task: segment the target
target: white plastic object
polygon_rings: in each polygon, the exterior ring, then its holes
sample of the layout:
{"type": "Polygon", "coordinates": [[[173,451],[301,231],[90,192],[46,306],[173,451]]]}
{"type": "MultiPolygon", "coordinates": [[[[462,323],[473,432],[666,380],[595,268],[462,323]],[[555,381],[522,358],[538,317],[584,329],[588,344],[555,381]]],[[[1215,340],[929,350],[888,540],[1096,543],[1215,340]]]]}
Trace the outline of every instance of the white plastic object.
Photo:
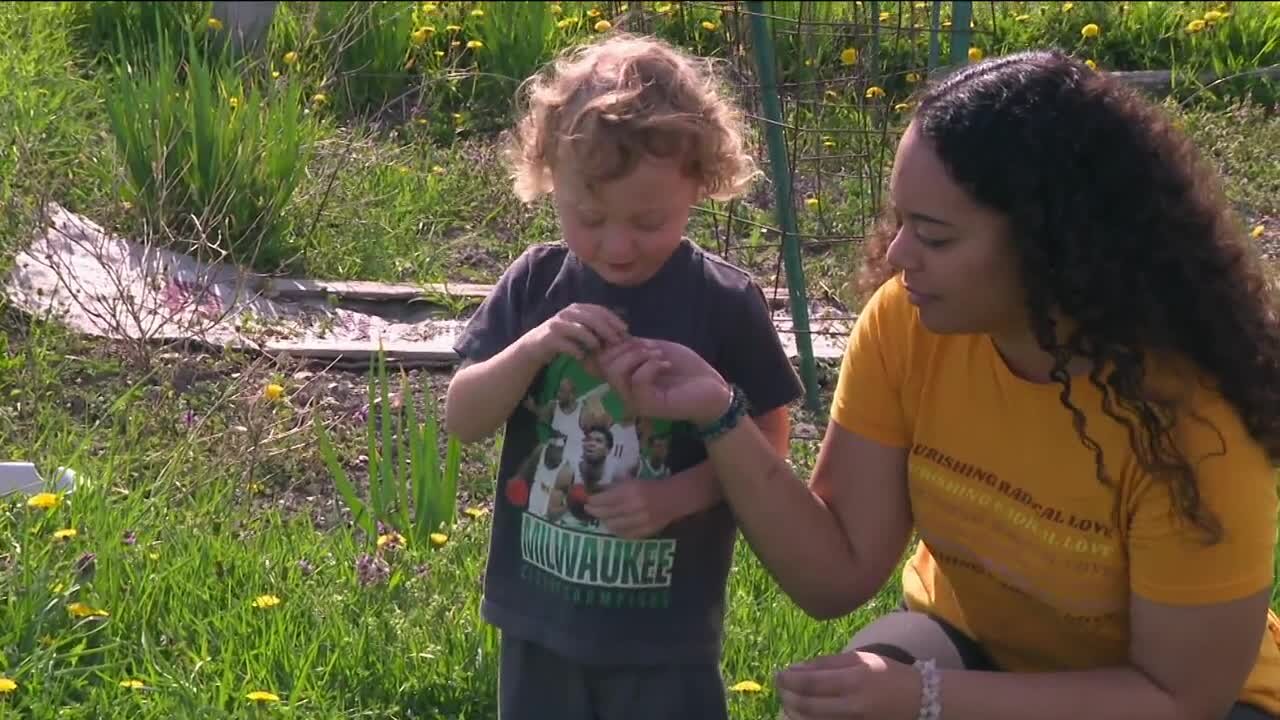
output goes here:
{"type": "Polygon", "coordinates": [[[31,494],[42,492],[55,492],[70,493],[74,491],[76,483],[76,473],[70,468],[58,468],[55,472],[56,479],[49,484],[43,480],[33,463],[22,461],[0,463],[0,497],[14,493],[31,494]]]}

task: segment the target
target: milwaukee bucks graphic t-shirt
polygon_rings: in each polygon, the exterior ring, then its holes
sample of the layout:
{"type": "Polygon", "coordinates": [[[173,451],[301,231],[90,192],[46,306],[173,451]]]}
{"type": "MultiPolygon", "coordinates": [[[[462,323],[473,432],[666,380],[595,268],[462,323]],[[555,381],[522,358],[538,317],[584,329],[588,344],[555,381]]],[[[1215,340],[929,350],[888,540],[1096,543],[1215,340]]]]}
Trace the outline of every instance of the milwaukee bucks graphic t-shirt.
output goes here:
{"type": "MultiPolygon", "coordinates": [[[[736,536],[736,526],[726,504],[682,518],[650,538],[619,538],[585,510],[589,497],[620,483],[661,481],[705,461],[705,449],[688,423],[632,415],[613,389],[572,357],[562,355],[543,367],[507,422],[503,439],[482,614],[505,633],[541,644],[571,659],[593,663],[718,662],[721,645],[726,583],[736,536]]],[[[468,363],[486,360],[572,303],[608,306],[626,321],[632,335],[672,340],[692,348],[746,392],[757,415],[797,399],[802,388],[774,329],[763,294],[747,274],[686,240],[648,284],[630,289],[608,284],[559,243],[531,247],[508,269],[468,325],[455,349],[468,363]]]]}

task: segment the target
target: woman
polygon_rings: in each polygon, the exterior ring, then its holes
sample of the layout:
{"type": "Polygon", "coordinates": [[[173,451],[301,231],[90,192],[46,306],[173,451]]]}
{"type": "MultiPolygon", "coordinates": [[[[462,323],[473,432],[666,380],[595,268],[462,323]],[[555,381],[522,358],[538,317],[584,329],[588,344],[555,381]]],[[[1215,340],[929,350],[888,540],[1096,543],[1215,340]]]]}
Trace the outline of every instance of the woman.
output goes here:
{"type": "Polygon", "coordinates": [[[638,413],[699,422],[725,495],[756,553],[788,594],[811,615],[828,619],[848,613],[874,596],[890,578],[914,530],[921,540],[903,570],[904,609],[863,627],[843,653],[787,668],[776,682],[788,718],[1067,719],[1265,718],[1280,715],[1280,624],[1269,610],[1278,506],[1273,466],[1280,453],[1280,330],[1265,284],[1209,171],[1167,119],[1118,82],[1060,54],[1037,52],[995,59],[960,70],[923,96],[898,149],[891,181],[892,220],[871,247],[865,280],[874,291],[849,339],[822,448],[809,486],[797,479],[751,423],[742,423],[737,394],[697,356],[677,345],[635,338],[600,355],[603,371],[638,413]]]}

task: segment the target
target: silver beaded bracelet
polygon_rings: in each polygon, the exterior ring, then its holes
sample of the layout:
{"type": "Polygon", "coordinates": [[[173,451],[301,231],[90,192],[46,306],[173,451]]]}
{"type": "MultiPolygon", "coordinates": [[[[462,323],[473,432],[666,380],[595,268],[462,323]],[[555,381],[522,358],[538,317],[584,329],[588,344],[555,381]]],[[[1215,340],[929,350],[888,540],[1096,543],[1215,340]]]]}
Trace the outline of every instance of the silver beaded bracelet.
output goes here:
{"type": "Polygon", "coordinates": [[[941,678],[934,659],[927,660],[917,660],[912,664],[921,674],[922,680],[921,703],[918,720],[939,720],[941,716],[941,705],[940,690],[941,678]]]}

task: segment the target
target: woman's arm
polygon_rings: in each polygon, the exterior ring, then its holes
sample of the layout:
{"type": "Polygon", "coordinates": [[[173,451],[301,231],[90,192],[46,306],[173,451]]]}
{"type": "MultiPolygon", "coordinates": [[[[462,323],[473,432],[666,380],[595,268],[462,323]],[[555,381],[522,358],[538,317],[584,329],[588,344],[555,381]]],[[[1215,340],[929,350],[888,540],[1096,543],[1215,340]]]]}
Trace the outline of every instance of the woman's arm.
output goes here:
{"type": "Polygon", "coordinates": [[[789,464],[775,453],[759,429],[753,423],[744,423],[706,445],[723,493],[734,510],[747,541],[783,590],[807,613],[816,618],[834,618],[851,612],[877,593],[890,576],[905,550],[912,523],[907,490],[907,450],[885,446],[861,437],[831,421],[824,437],[810,486],[796,476],[789,464]]]}
{"type": "MultiPolygon", "coordinates": [[[[1270,590],[1237,601],[1203,606],[1166,606],[1135,598],[1131,605],[1130,663],[1124,666],[1075,672],[1019,673],[942,670],[939,696],[943,718],[956,720],[1223,720],[1238,697],[1260,647],[1270,590]]],[[[817,659],[782,672],[777,683],[788,720],[815,718],[865,718],[869,720],[912,720],[918,716],[921,699],[921,677],[910,667],[872,655],[849,653],[817,659]]]]}
{"type": "MultiPolygon", "coordinates": [[[[834,618],[852,611],[874,595],[883,585],[902,556],[912,524],[907,488],[907,449],[874,442],[831,422],[821,447],[811,487],[797,477],[786,460],[773,450],[762,431],[753,422],[742,422],[706,443],[709,460],[747,541],[780,586],[804,611],[817,618],[834,618]]],[[[676,343],[638,339],[605,350],[599,364],[611,384],[637,414],[686,419],[703,426],[717,420],[730,405],[732,393],[724,379],[693,351],[676,343]]]]}

